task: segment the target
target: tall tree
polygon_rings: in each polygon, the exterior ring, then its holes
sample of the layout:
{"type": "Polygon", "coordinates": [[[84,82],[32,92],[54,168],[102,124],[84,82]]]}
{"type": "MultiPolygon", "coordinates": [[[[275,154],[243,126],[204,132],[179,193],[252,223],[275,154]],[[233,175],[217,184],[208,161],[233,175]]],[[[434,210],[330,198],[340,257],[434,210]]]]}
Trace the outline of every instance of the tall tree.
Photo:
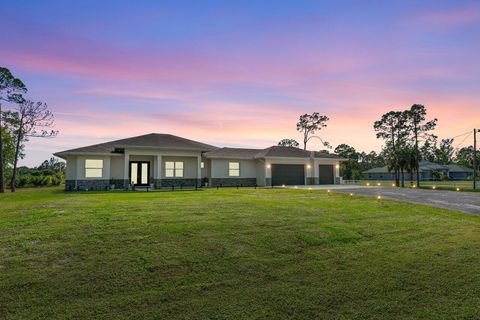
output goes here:
{"type": "Polygon", "coordinates": [[[412,131],[415,150],[416,162],[416,182],[417,186],[420,186],[420,178],[419,165],[421,158],[419,146],[419,140],[424,139],[431,135],[428,133],[436,128],[437,119],[426,121],[427,110],[424,105],[418,104],[414,104],[406,113],[409,124],[411,127],[412,131]]]}
{"type": "MultiPolygon", "coordinates": [[[[2,102],[19,102],[21,97],[19,94],[25,93],[27,89],[24,83],[19,79],[13,76],[9,69],[0,66],[0,132],[2,129],[2,113],[3,115],[2,106],[2,102]]],[[[4,166],[3,153],[4,149],[3,144],[2,134],[0,134],[0,193],[4,193],[4,166]]]]}
{"type": "Polygon", "coordinates": [[[282,139],[282,140],[278,142],[278,146],[294,147],[298,148],[299,147],[299,143],[296,140],[292,139],[282,139]]]}
{"type": "MultiPolygon", "coordinates": [[[[455,161],[457,164],[471,168],[473,168],[473,161],[474,149],[472,145],[471,145],[467,147],[463,147],[457,151],[455,157],[455,161]]],[[[479,159],[480,157],[480,150],[477,150],[476,155],[477,153],[477,159],[479,159]]]]}
{"type": "Polygon", "coordinates": [[[438,148],[435,148],[434,152],[435,156],[435,162],[439,163],[440,164],[451,164],[453,161],[454,154],[454,150],[453,145],[454,139],[450,139],[446,138],[448,139],[442,139],[438,148]]]}
{"type": "Polygon", "coordinates": [[[50,138],[55,137],[58,133],[58,131],[50,130],[54,123],[53,113],[48,109],[47,104],[40,102],[33,102],[29,100],[25,100],[19,105],[18,116],[19,121],[15,133],[15,139],[16,143],[14,163],[10,186],[12,192],[15,192],[17,167],[20,151],[20,147],[22,143],[32,137],[37,138],[50,138]]]}
{"type": "Polygon", "coordinates": [[[384,148],[385,159],[390,170],[394,171],[395,177],[395,182],[396,186],[400,186],[400,170],[398,153],[400,144],[404,139],[404,128],[405,124],[403,112],[391,111],[381,116],[380,120],[374,122],[374,129],[376,132],[376,137],[386,141],[385,150],[384,148]]]}
{"type": "Polygon", "coordinates": [[[348,160],[341,162],[340,167],[340,171],[343,178],[349,180],[353,179],[354,171],[358,170],[359,164],[359,153],[352,147],[346,144],[340,144],[335,148],[334,152],[343,158],[348,160]]]}
{"type": "MultiPolygon", "coordinates": [[[[297,124],[297,131],[302,132],[303,136],[303,144],[304,150],[306,150],[308,141],[313,138],[316,131],[320,131],[323,128],[327,126],[326,122],[330,119],[327,116],[321,115],[317,112],[313,112],[315,113],[301,115],[297,124]]],[[[326,145],[326,142],[319,138],[321,140],[322,144],[326,145]]]]}

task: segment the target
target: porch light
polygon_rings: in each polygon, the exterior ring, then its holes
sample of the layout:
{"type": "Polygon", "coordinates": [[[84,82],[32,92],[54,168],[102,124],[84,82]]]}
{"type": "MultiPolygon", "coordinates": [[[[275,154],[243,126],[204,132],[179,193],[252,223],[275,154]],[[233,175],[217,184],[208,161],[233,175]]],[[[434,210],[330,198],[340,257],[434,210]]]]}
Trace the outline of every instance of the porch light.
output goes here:
{"type": "Polygon", "coordinates": [[[337,168],[335,169],[339,169],[340,167],[341,166],[337,164],[335,167],[337,168]]]}
{"type": "Polygon", "coordinates": [[[268,163],[266,167],[270,169],[271,167],[270,163],[269,165],[268,163]]]}
{"type": "Polygon", "coordinates": [[[310,169],[311,167],[310,163],[309,165],[308,163],[307,168],[310,169]]]}

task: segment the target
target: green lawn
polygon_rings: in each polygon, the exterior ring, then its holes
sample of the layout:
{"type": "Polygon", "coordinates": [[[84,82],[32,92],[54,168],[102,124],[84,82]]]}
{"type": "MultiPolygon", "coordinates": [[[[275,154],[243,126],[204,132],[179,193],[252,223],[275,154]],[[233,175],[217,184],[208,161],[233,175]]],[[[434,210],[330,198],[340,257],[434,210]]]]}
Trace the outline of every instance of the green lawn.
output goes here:
{"type": "Polygon", "coordinates": [[[480,217],[430,207],[334,194],[330,196],[321,191],[273,189],[235,189],[149,193],[65,193],[58,189],[38,189],[0,195],[0,319],[369,319],[480,319],[480,217]]]}
{"type": "MultiPolygon", "coordinates": [[[[425,189],[432,189],[434,186],[436,190],[453,191],[478,192],[480,192],[480,181],[477,180],[477,189],[473,190],[473,181],[421,181],[421,187],[425,189]]],[[[355,184],[357,185],[370,186],[394,187],[394,181],[387,181],[365,180],[357,180],[355,184]]],[[[405,188],[411,188],[412,184],[415,185],[416,183],[409,180],[405,182],[405,188]]]]}

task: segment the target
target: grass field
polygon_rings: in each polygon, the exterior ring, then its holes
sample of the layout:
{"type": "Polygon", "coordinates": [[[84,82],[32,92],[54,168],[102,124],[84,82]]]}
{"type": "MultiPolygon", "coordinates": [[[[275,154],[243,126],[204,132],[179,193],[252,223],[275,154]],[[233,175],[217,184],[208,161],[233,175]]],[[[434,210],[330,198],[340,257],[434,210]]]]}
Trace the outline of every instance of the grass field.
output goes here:
{"type": "MultiPolygon", "coordinates": [[[[473,181],[421,181],[421,187],[427,189],[432,189],[434,186],[436,190],[453,191],[478,192],[480,192],[480,181],[477,181],[477,189],[473,190],[473,181]]],[[[353,184],[360,185],[364,185],[388,187],[393,187],[394,181],[386,181],[364,180],[358,180],[353,184]]],[[[405,181],[405,187],[410,188],[415,184],[415,182],[405,181]]]]}
{"type": "Polygon", "coordinates": [[[335,194],[330,196],[320,191],[274,189],[235,189],[149,193],[65,193],[58,189],[35,189],[0,196],[0,319],[353,319],[480,319],[480,217],[430,207],[335,194]]]}

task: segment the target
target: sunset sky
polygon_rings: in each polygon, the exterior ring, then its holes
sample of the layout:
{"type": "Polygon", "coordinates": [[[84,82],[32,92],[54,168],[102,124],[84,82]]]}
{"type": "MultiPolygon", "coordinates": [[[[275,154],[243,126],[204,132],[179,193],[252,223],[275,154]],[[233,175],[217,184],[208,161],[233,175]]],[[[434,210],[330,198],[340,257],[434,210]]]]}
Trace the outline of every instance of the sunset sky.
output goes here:
{"type": "MultiPolygon", "coordinates": [[[[152,132],[169,133],[220,146],[267,147],[284,138],[302,139],[295,127],[299,114],[317,111],[332,118],[319,135],[334,146],[344,142],[364,151],[381,149],[381,142],[376,139],[371,124],[384,113],[393,109],[404,110],[414,103],[426,104],[431,117],[437,117],[439,122],[436,132],[441,138],[454,136],[480,126],[480,1],[143,1],[16,1],[2,0],[1,4],[0,65],[8,68],[29,87],[29,99],[47,102],[55,116],[59,137],[47,140],[32,140],[27,145],[24,165],[37,165],[56,151],[152,132]]],[[[309,149],[320,149],[319,142],[313,141],[309,149]]]]}

